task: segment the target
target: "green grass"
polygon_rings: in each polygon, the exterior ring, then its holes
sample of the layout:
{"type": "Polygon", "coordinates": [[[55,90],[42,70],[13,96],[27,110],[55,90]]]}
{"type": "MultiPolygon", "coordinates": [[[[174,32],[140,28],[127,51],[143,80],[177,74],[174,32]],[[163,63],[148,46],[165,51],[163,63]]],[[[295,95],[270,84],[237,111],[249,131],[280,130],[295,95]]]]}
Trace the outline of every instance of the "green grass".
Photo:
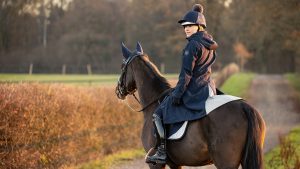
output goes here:
{"type": "Polygon", "coordinates": [[[108,82],[115,81],[118,79],[118,75],[68,75],[48,74],[35,74],[31,75],[25,74],[0,74],[0,81],[3,82],[61,82],[66,83],[83,82],[87,82],[91,81],[92,82],[108,82]]]}
{"type": "MultiPolygon", "coordinates": [[[[120,75],[119,74],[99,75],[77,75],[79,74],[69,75],[49,74],[35,74],[31,75],[27,74],[0,74],[0,82],[5,83],[11,83],[26,82],[30,82],[51,83],[61,83],[74,84],[85,85],[98,84],[102,84],[107,85],[116,84],[118,79],[120,75]]],[[[169,79],[174,78],[178,76],[177,74],[168,74],[164,76],[169,79]]]]}
{"type": "Polygon", "coordinates": [[[222,84],[221,90],[227,94],[228,94],[241,97],[247,97],[247,92],[250,87],[252,81],[255,76],[255,74],[251,73],[238,73],[233,75],[228,79],[227,79],[223,85],[222,84]]]}
{"type": "Polygon", "coordinates": [[[82,169],[108,169],[113,165],[128,161],[133,160],[137,158],[142,157],[145,155],[145,151],[142,149],[139,149],[135,150],[130,150],[124,151],[114,154],[108,156],[101,160],[98,160],[87,163],[77,168],[82,169]]]}
{"type": "Polygon", "coordinates": [[[264,161],[265,165],[265,169],[284,169],[283,161],[285,161],[290,167],[288,168],[294,168],[290,166],[296,165],[295,164],[295,160],[296,156],[298,156],[298,160],[300,157],[300,126],[299,126],[290,131],[290,133],[284,138],[287,139],[289,142],[291,146],[292,144],[291,150],[295,150],[295,152],[297,155],[290,156],[288,159],[286,155],[284,159],[280,154],[280,153],[282,149],[282,145],[280,145],[276,147],[267,153],[265,154],[264,161]],[[274,166],[276,167],[271,167],[274,166]]]}
{"type": "Polygon", "coordinates": [[[286,74],[285,76],[289,81],[292,86],[299,92],[300,92],[300,74],[286,74]]]}

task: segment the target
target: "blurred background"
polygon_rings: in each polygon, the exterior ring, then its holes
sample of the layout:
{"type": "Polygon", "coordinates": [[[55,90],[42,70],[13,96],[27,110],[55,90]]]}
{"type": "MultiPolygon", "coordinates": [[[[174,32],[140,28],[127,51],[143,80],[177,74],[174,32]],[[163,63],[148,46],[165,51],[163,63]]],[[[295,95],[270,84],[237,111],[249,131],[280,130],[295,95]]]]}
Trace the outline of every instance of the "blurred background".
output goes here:
{"type": "Polygon", "coordinates": [[[119,73],[121,56],[120,43],[124,41],[132,49],[137,41],[141,42],[145,51],[159,67],[167,73],[177,73],[180,68],[180,59],[183,47],[186,43],[185,36],[182,28],[177,22],[187,11],[191,10],[194,3],[201,3],[204,7],[204,12],[207,22],[207,30],[219,44],[218,55],[216,70],[233,61],[239,64],[242,69],[263,73],[282,73],[299,71],[300,39],[300,9],[298,0],[283,1],[279,0],[211,0],[166,0],[162,1],[156,0],[0,0],[0,73],[28,73],[31,67],[33,73],[61,73],[64,68],[67,73],[87,73],[87,67],[96,73],[119,73]]]}
{"type": "MultiPolygon", "coordinates": [[[[118,100],[114,93],[122,64],[121,42],[125,42],[129,49],[134,49],[137,41],[141,42],[145,52],[174,87],[176,83],[181,64],[181,55],[186,42],[183,29],[177,22],[197,3],[203,4],[207,25],[207,30],[219,44],[217,61],[213,66],[213,78],[219,88],[227,94],[242,97],[260,112],[265,120],[267,128],[264,151],[265,155],[264,162],[266,169],[291,168],[300,169],[300,0],[140,0],[0,0],[0,169],[46,168],[75,169],[148,169],[143,158],[145,154],[140,138],[143,124],[143,114],[133,111],[129,106],[139,110],[140,106],[133,96],[129,96],[125,102],[118,100]]],[[[216,169],[212,165],[203,169],[216,169]]]]}

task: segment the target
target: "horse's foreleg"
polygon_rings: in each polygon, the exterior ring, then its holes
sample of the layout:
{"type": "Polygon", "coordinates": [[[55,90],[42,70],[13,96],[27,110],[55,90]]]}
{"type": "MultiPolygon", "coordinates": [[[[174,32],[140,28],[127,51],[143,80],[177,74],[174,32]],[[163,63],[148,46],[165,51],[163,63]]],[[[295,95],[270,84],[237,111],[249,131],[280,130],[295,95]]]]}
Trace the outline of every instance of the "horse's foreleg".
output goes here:
{"type": "Polygon", "coordinates": [[[169,165],[170,169],[182,169],[182,167],[181,166],[173,165],[169,165]]]}
{"type": "MultiPolygon", "coordinates": [[[[150,169],[166,169],[166,165],[162,165],[156,164],[157,165],[149,164],[150,169]]],[[[180,166],[172,165],[168,166],[171,168],[169,169],[182,169],[182,167],[180,166]]]]}

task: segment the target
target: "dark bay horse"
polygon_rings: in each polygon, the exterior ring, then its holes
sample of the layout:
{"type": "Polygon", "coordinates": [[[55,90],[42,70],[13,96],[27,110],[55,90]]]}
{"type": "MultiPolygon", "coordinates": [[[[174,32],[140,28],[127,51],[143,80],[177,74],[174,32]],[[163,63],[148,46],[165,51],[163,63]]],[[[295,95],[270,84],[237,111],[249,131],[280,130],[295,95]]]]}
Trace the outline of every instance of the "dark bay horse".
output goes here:
{"type": "MultiPolygon", "coordinates": [[[[260,114],[252,107],[242,100],[236,100],[228,103],[216,109],[205,117],[198,120],[189,122],[187,131],[182,139],[175,141],[167,141],[167,152],[168,156],[167,165],[172,169],[181,169],[181,166],[204,166],[212,163],[219,169],[238,169],[239,165],[244,169],[263,169],[263,154],[262,150],[265,133],[265,124],[260,114]]],[[[158,101],[162,94],[171,89],[170,85],[167,81],[160,73],[157,68],[149,59],[147,55],[143,53],[142,46],[138,43],[135,51],[132,52],[122,44],[123,57],[125,57],[122,67],[122,72],[116,90],[117,96],[121,99],[125,99],[128,94],[132,94],[137,90],[140,99],[140,103],[143,108],[144,122],[141,139],[145,151],[148,151],[155,146],[155,139],[153,132],[152,114],[159,105],[158,101]]],[[[149,164],[149,169],[161,169],[166,167],[163,165],[158,165],[149,164]]]]}

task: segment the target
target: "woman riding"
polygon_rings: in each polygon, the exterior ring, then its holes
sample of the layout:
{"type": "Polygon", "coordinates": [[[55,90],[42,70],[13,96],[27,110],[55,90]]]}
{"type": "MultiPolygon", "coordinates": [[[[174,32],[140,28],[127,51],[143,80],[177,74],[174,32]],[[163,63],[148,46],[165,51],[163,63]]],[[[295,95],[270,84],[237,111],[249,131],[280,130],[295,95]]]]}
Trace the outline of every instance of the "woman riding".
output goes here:
{"type": "Polygon", "coordinates": [[[165,164],[167,156],[166,153],[166,134],[164,126],[166,124],[172,124],[185,121],[194,120],[201,118],[205,112],[205,102],[207,98],[215,93],[215,87],[210,77],[211,73],[211,66],[215,60],[215,51],[218,46],[216,42],[212,40],[212,36],[205,31],[206,23],[203,13],[203,8],[200,4],[196,4],[191,11],[187,12],[183,19],[178,21],[183,27],[188,41],[183,51],[182,58],[182,66],[177,85],[171,94],[162,102],[153,115],[153,121],[155,128],[158,147],[156,153],[152,156],[147,156],[146,161],[148,163],[154,163],[165,164]]]}

